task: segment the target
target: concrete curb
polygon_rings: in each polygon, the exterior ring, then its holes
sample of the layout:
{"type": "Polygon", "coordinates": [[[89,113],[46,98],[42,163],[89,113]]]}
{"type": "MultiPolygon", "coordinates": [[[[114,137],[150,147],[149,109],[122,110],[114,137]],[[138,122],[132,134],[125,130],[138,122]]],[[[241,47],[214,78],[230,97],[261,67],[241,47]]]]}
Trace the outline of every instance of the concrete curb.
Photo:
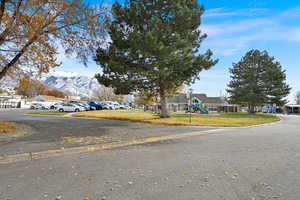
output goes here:
{"type": "Polygon", "coordinates": [[[6,164],[19,162],[24,161],[28,161],[46,158],[54,157],[62,155],[69,155],[78,153],[93,152],[93,151],[108,150],[117,148],[130,146],[158,142],[170,140],[174,140],[192,137],[216,133],[221,131],[225,129],[216,129],[212,130],[198,132],[193,132],[182,134],[173,135],[158,137],[150,137],[148,138],[135,140],[127,142],[119,143],[112,143],[106,144],[92,145],[76,147],[71,148],[50,150],[38,152],[34,152],[18,154],[10,155],[0,155],[0,164],[6,164]]]}
{"type": "Polygon", "coordinates": [[[277,116],[280,120],[276,122],[267,123],[263,124],[255,125],[240,127],[230,127],[228,128],[240,129],[253,128],[258,127],[269,126],[279,124],[283,122],[283,118],[279,116],[277,116]]]}

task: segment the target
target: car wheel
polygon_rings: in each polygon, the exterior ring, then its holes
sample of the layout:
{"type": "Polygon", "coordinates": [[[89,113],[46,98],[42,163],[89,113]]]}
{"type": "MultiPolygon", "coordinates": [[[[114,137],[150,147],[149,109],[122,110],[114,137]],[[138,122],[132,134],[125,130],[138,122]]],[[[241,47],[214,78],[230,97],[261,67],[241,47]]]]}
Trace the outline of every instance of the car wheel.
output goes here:
{"type": "Polygon", "coordinates": [[[75,112],[79,112],[80,111],[77,107],[75,110],[75,112]]]}
{"type": "Polygon", "coordinates": [[[61,108],[60,110],[59,108],[59,112],[63,112],[65,111],[61,108]]]}

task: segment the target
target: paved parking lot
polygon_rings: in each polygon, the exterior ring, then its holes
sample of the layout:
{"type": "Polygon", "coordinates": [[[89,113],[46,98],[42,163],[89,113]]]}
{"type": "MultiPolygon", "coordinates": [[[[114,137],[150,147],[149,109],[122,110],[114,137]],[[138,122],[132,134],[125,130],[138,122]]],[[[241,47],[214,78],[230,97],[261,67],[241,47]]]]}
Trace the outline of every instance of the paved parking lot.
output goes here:
{"type": "Polygon", "coordinates": [[[202,131],[216,128],[202,127],[189,127],[167,126],[155,125],[139,123],[134,123],[123,121],[96,119],[83,119],[66,117],[31,115],[25,115],[31,110],[0,110],[0,120],[3,120],[15,122],[27,125],[32,127],[32,131],[31,135],[19,138],[12,141],[0,141],[0,154],[11,154],[31,152],[41,151],[60,148],[63,146],[68,147],[78,146],[83,144],[66,143],[62,143],[62,137],[78,138],[91,137],[104,137],[105,139],[104,143],[132,140],[132,139],[159,136],[197,131],[202,131]]]}

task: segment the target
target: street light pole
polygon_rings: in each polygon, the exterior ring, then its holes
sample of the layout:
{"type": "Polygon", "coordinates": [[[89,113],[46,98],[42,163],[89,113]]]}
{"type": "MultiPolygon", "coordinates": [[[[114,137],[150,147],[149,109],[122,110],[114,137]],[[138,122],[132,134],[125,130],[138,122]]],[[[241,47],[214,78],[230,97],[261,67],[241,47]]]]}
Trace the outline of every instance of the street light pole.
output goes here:
{"type": "Polygon", "coordinates": [[[191,87],[189,90],[190,94],[189,95],[190,99],[188,100],[190,100],[189,105],[189,122],[191,125],[192,111],[192,93],[193,91],[191,87]]]}

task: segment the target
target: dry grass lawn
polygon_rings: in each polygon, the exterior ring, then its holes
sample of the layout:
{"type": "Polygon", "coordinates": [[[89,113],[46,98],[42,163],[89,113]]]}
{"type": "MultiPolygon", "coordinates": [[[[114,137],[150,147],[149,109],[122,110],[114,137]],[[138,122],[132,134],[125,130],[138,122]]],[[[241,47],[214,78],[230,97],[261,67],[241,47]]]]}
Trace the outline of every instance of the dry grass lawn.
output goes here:
{"type": "Polygon", "coordinates": [[[204,126],[209,126],[232,127],[240,127],[245,126],[256,125],[280,121],[280,119],[274,115],[264,114],[233,113],[226,113],[218,115],[206,115],[192,114],[192,124],[189,123],[189,114],[181,113],[171,113],[170,118],[162,119],[157,115],[149,112],[145,112],[141,110],[103,110],[101,111],[93,111],[74,114],[73,116],[78,117],[83,117],[98,118],[120,120],[126,120],[130,121],[156,124],[169,125],[181,125],[204,126]]]}
{"type": "Polygon", "coordinates": [[[0,121],[0,134],[3,134],[11,132],[16,130],[16,124],[14,123],[2,121],[0,121]]]}
{"type": "Polygon", "coordinates": [[[50,115],[55,116],[62,116],[68,114],[65,112],[31,112],[26,114],[37,115],[49,115],[52,116],[50,115]]]}

